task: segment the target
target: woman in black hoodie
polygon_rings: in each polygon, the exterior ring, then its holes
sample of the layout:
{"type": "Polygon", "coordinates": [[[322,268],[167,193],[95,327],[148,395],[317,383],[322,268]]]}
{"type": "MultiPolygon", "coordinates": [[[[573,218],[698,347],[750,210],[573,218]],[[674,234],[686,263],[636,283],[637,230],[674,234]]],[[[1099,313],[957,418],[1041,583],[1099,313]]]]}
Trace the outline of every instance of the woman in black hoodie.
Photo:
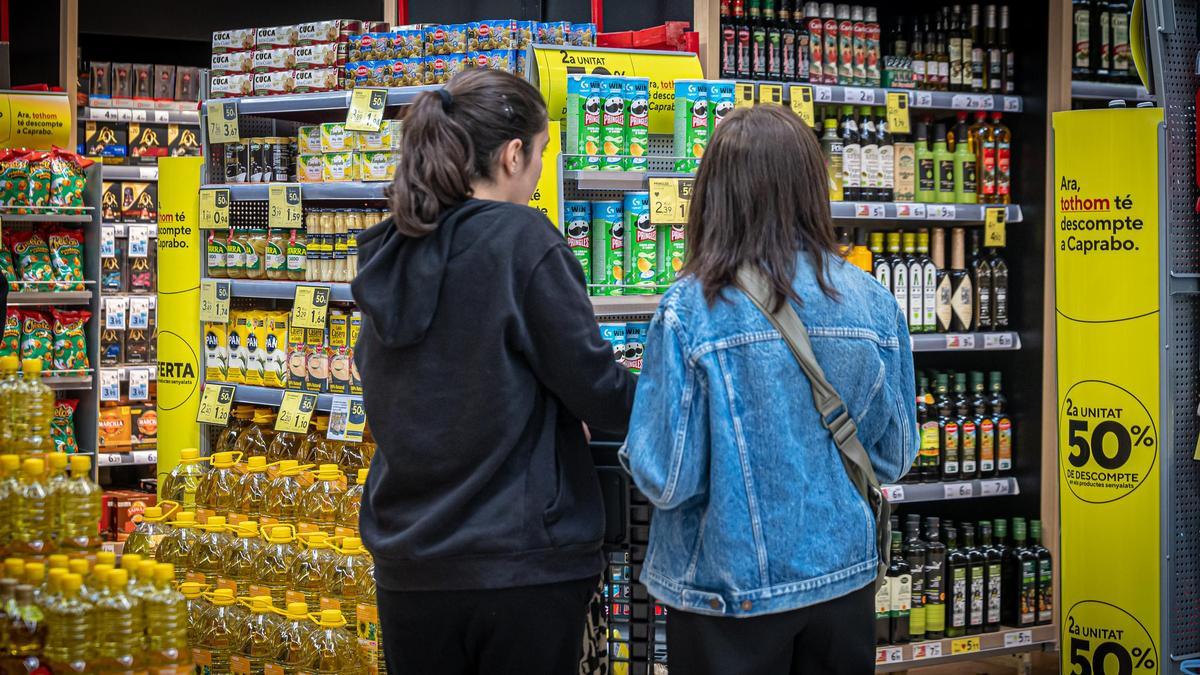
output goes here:
{"type": "Polygon", "coordinates": [[[466,673],[557,675],[574,671],[579,661],[586,605],[604,567],[601,548],[604,520],[601,495],[582,424],[623,434],[634,395],[635,378],[617,364],[599,333],[580,265],[546,216],[527,206],[542,169],[542,153],[548,141],[546,108],[536,88],[507,73],[479,69],[456,76],[444,89],[418,95],[405,119],[401,158],[390,193],[392,216],[358,238],[360,271],[351,288],[364,320],[355,351],[370,427],[379,447],[370,467],[361,514],[361,534],[374,557],[382,633],[389,672],[415,675],[466,673]]]}

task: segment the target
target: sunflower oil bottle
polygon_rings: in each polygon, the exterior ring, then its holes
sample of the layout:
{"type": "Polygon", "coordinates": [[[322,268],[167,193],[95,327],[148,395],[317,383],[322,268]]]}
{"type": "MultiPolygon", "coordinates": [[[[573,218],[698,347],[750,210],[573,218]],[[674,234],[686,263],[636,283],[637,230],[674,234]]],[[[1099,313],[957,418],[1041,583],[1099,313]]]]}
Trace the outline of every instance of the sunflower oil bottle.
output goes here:
{"type": "Polygon", "coordinates": [[[20,400],[16,393],[20,385],[18,373],[19,362],[16,356],[5,356],[0,358],[0,453],[10,453],[15,451],[15,430],[14,418],[18,412],[20,400]]]}
{"type": "Polygon", "coordinates": [[[45,471],[45,460],[38,458],[27,458],[22,462],[20,484],[18,489],[13,528],[13,550],[19,554],[38,555],[49,553],[53,548],[51,537],[53,525],[53,513],[50,509],[49,494],[43,478],[45,471]]]}
{"type": "Polygon", "coordinates": [[[57,595],[61,593],[61,579],[70,572],[64,568],[49,568],[47,572],[46,580],[42,587],[35,595],[35,600],[44,608],[55,599],[57,595]]]}
{"type": "Polygon", "coordinates": [[[76,558],[70,560],[68,564],[68,572],[72,574],[76,574],[80,576],[81,580],[81,598],[84,580],[90,575],[91,569],[91,564],[86,558],[76,558]]]}
{"type": "Polygon", "coordinates": [[[261,519],[265,500],[266,491],[271,479],[268,470],[268,461],[266,456],[256,455],[248,458],[236,490],[236,510],[252,519],[261,519]]]}
{"type": "Polygon", "coordinates": [[[294,528],[289,525],[272,525],[263,527],[265,534],[265,544],[259,551],[253,563],[255,585],[267,589],[274,604],[281,606],[286,602],[286,592],[291,584],[291,565],[299,551],[296,545],[294,528]]]}
{"type": "MultiPolygon", "coordinates": [[[[356,623],[358,643],[366,661],[368,673],[372,675],[386,675],[387,671],[383,648],[382,634],[377,605],[376,587],[373,582],[364,587],[356,608],[356,623]]],[[[373,564],[371,576],[373,577],[373,564]]]]}
{"type": "Polygon", "coordinates": [[[312,616],[317,627],[303,645],[302,656],[304,671],[320,675],[350,675],[364,672],[364,665],[357,642],[345,628],[346,622],[340,611],[335,609],[326,609],[312,616]]]}
{"type": "Polygon", "coordinates": [[[155,591],[154,575],[157,563],[153,560],[142,559],[136,566],[136,571],[130,575],[131,580],[127,590],[128,594],[141,606],[144,616],[144,600],[155,591]]]}
{"type": "Polygon", "coordinates": [[[211,608],[211,604],[203,595],[203,585],[197,582],[188,581],[178,584],[179,592],[184,596],[187,622],[187,636],[189,645],[199,645],[199,629],[206,618],[206,614],[211,608]]]}
{"type": "Polygon", "coordinates": [[[231,450],[242,453],[242,456],[266,455],[276,433],[274,429],[276,414],[271,408],[255,408],[252,420],[238,435],[231,450]]]}
{"type": "Polygon", "coordinates": [[[185,448],[180,451],[180,459],[178,463],[162,480],[161,491],[162,498],[180,504],[183,509],[194,510],[196,506],[196,494],[197,486],[201,478],[207,471],[207,458],[202,458],[198,449],[194,448],[185,448]]]}
{"type": "Polygon", "coordinates": [[[95,665],[98,672],[113,672],[117,673],[138,672],[144,667],[144,619],[141,609],[135,599],[128,594],[129,575],[125,569],[116,569],[108,572],[107,581],[107,592],[99,596],[95,603],[95,640],[96,650],[95,665]]]}
{"type": "Polygon", "coordinates": [[[304,600],[308,605],[310,611],[318,611],[321,607],[321,597],[329,595],[327,591],[337,562],[337,553],[333,550],[326,534],[322,532],[311,532],[301,535],[302,547],[292,561],[289,569],[290,587],[285,594],[287,601],[304,600]]]}
{"type": "Polygon", "coordinates": [[[300,498],[298,519],[315,525],[320,529],[331,533],[336,526],[339,503],[345,491],[342,482],[342,475],[337,464],[320,464],[316,473],[314,482],[303,489],[300,498]]]}
{"type": "Polygon", "coordinates": [[[2,454],[0,458],[0,546],[6,554],[12,547],[13,526],[17,507],[20,482],[20,458],[15,454],[2,454]]]}
{"type": "Polygon", "coordinates": [[[232,542],[227,531],[226,519],[222,516],[210,516],[205,524],[199,527],[204,533],[194,544],[189,555],[189,571],[197,577],[203,575],[203,582],[210,587],[215,587],[222,570],[222,558],[225,550],[232,542]]]}
{"type": "Polygon", "coordinates": [[[146,659],[150,675],[181,675],[192,672],[192,661],[188,638],[189,623],[187,598],[174,588],[175,571],[169,563],[159,563],[154,566],[154,584],[152,592],[143,596],[143,608],[146,621],[146,659]]]}
{"type": "Polygon", "coordinates": [[[356,634],[357,619],[356,614],[358,605],[368,586],[374,586],[373,563],[360,538],[356,537],[347,537],[342,540],[341,546],[335,548],[336,557],[327,592],[329,597],[337,598],[351,632],[356,634]]]}
{"type": "Polygon", "coordinates": [[[54,446],[51,433],[55,396],[53,391],[42,380],[42,359],[26,359],[22,361],[22,377],[18,390],[18,408],[14,417],[18,419],[14,427],[13,442],[15,453],[22,457],[39,456],[53,452],[54,446]]]}
{"type": "Polygon", "coordinates": [[[257,523],[253,521],[245,521],[238,524],[235,530],[236,538],[222,553],[222,577],[235,583],[238,591],[244,592],[258,576],[258,570],[255,566],[262,550],[266,545],[261,538],[257,523]]]}
{"type": "Polygon", "coordinates": [[[304,462],[317,465],[331,464],[340,465],[343,458],[342,444],[327,437],[329,422],[328,415],[313,415],[311,428],[306,438],[302,452],[304,462]]]}
{"type": "Polygon", "coordinates": [[[269,596],[254,596],[238,599],[249,611],[249,618],[237,628],[234,638],[234,650],[231,656],[231,670],[236,673],[263,673],[265,664],[273,658],[278,648],[281,627],[284,621],[275,610],[269,596]]]}
{"type": "Polygon", "coordinates": [[[283,460],[277,465],[276,476],[269,482],[265,495],[263,518],[283,524],[297,524],[299,504],[302,488],[299,476],[312,465],[301,465],[295,460],[283,460]]]}
{"type": "Polygon", "coordinates": [[[81,592],[86,600],[93,605],[98,605],[100,599],[107,595],[109,591],[108,584],[108,576],[116,568],[110,563],[97,563],[92,569],[91,573],[85,580],[81,592]]]}
{"type": "Polygon", "coordinates": [[[11,556],[4,560],[3,564],[4,568],[4,578],[11,579],[19,583],[24,579],[24,574],[25,560],[19,557],[11,556]]]}
{"type": "Polygon", "coordinates": [[[58,508],[61,514],[62,529],[59,540],[60,548],[73,553],[83,553],[92,551],[100,547],[99,525],[102,514],[103,489],[92,479],[91,468],[91,458],[86,455],[72,455],[69,459],[71,477],[58,494],[58,508]]]}
{"type": "Polygon", "coordinates": [[[230,419],[226,427],[220,431],[216,442],[213,448],[213,453],[233,451],[237,438],[249,427],[254,416],[254,408],[245,404],[237,404],[232,408],[230,419]]]}
{"type": "Polygon", "coordinates": [[[310,621],[306,602],[292,602],[280,613],[284,619],[279,628],[279,636],[273,659],[264,665],[264,675],[295,675],[304,672],[304,658],[306,647],[311,637],[316,630],[316,626],[310,621]]]}
{"type": "Polygon", "coordinates": [[[14,590],[14,599],[9,611],[8,623],[6,627],[6,648],[9,656],[21,660],[39,655],[44,645],[46,626],[43,610],[35,602],[35,587],[27,583],[17,585],[14,590]]]}
{"type": "Polygon", "coordinates": [[[42,656],[55,674],[95,672],[92,661],[94,641],[94,607],[81,597],[82,578],[77,574],[68,573],[61,579],[59,591],[47,605],[45,612],[47,630],[42,656]]]}
{"type": "Polygon", "coordinates": [[[266,458],[269,463],[274,463],[289,459],[300,460],[307,434],[282,431],[276,433],[267,449],[266,458]]]}
{"type": "Polygon", "coordinates": [[[68,483],[67,469],[69,456],[62,452],[50,452],[44,456],[47,472],[43,479],[46,486],[49,498],[48,502],[52,517],[51,538],[57,548],[60,544],[60,537],[65,525],[64,512],[61,507],[62,497],[68,483]]]}
{"type": "Polygon", "coordinates": [[[197,507],[223,514],[234,512],[237,506],[237,488],[240,481],[240,477],[235,467],[242,454],[235,452],[221,452],[211,456],[211,469],[202,476],[197,485],[196,496],[197,507]]]}
{"type": "Polygon", "coordinates": [[[169,513],[164,513],[162,506],[148,506],[145,510],[140,521],[126,541],[123,550],[124,554],[135,553],[153,559],[162,540],[171,532],[171,528],[165,523],[169,513]]]}
{"type": "Polygon", "coordinates": [[[26,563],[24,571],[24,578],[23,583],[30,586],[33,590],[33,601],[40,605],[40,597],[42,588],[45,586],[47,569],[45,563],[37,561],[31,561],[26,563]]]}
{"type": "Polygon", "coordinates": [[[358,469],[355,484],[349,487],[342,496],[338,505],[336,523],[338,527],[357,532],[359,527],[359,516],[368,470],[364,469],[358,469]]]}
{"type": "Polygon", "coordinates": [[[210,605],[207,609],[199,612],[197,618],[195,647],[193,651],[193,657],[197,672],[206,675],[223,675],[231,672],[230,658],[236,646],[236,636],[239,629],[248,619],[249,614],[245,607],[238,604],[232,589],[218,588],[212,592],[204,594],[210,605]]]}
{"type": "Polygon", "coordinates": [[[172,530],[163,537],[158,546],[155,553],[157,562],[173,564],[176,584],[183,583],[190,568],[190,557],[191,551],[195,544],[203,535],[196,521],[196,514],[190,510],[176,513],[174,521],[171,521],[172,530]]]}
{"type": "Polygon", "coordinates": [[[143,556],[136,553],[127,553],[122,555],[120,562],[117,568],[125,570],[127,573],[129,581],[132,582],[136,580],[135,574],[138,566],[143,560],[143,556]]]}

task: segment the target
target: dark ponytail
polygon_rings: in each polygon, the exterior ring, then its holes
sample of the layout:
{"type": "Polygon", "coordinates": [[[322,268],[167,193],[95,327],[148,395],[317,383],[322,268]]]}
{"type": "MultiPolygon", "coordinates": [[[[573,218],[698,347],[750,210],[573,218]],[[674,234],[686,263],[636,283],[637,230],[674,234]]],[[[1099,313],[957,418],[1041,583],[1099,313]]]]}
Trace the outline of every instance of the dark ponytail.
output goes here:
{"type": "Polygon", "coordinates": [[[521,139],[526,156],[532,151],[534,138],[547,127],[547,111],[539,92],[529,83],[506,72],[480,69],[467,71],[454,77],[443,89],[420,94],[409,108],[404,123],[400,160],[389,194],[392,216],[399,233],[414,237],[424,236],[436,229],[441,213],[470,198],[472,181],[491,179],[496,156],[501,147],[513,139],[521,139]]]}

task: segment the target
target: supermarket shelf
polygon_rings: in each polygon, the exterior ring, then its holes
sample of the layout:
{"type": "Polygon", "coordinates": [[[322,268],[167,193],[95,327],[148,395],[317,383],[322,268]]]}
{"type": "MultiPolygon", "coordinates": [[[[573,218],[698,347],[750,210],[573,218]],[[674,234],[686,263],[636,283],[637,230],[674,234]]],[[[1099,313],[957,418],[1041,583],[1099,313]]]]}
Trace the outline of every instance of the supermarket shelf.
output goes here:
{"type": "MultiPolygon", "coordinates": [[[[999,111],[1009,113],[1019,113],[1023,111],[1023,101],[1020,96],[959,92],[821,85],[813,84],[814,103],[824,104],[885,105],[888,91],[907,94],[909,107],[924,109],[999,111]]],[[[755,85],[755,100],[762,100],[760,88],[764,85],[782,87],[783,103],[790,103],[790,87],[797,85],[808,85],[811,83],[775,83],[739,81],[755,85]]]]}
{"type": "MultiPolygon", "coordinates": [[[[1001,205],[972,204],[920,203],[887,202],[831,202],[832,218],[839,219],[870,220],[875,219],[968,222],[984,222],[987,208],[996,208],[1001,205]]],[[[1006,207],[1006,223],[1018,223],[1023,221],[1021,206],[1009,203],[1006,207]]]]}
{"type": "MultiPolygon", "coordinates": [[[[289,114],[341,110],[349,109],[351,91],[334,91],[303,94],[293,94],[223,99],[237,101],[239,115],[251,115],[285,117],[289,114]]],[[[442,85],[424,85],[420,86],[388,88],[387,106],[396,106],[410,104],[419,93],[440,89],[442,85]]]]}
{"type": "Polygon", "coordinates": [[[908,483],[882,486],[883,495],[890,503],[912,503],[1014,495],[1019,494],[1019,484],[1015,477],[996,478],[930,483],[908,483]]]}
{"type": "Polygon", "coordinates": [[[349,283],[276,281],[270,280],[247,280],[231,279],[231,297],[293,300],[295,292],[296,285],[312,285],[329,287],[331,291],[331,302],[353,302],[349,283]]]}
{"type": "Polygon", "coordinates": [[[143,365],[129,365],[106,367],[101,366],[100,371],[110,371],[114,370],[118,372],[119,380],[123,382],[128,381],[129,377],[129,369],[148,368],[150,372],[149,377],[150,381],[155,381],[157,368],[155,363],[148,363],[143,365]]]}
{"type": "Polygon", "coordinates": [[[591,298],[595,313],[598,317],[643,314],[649,315],[654,313],[662,296],[658,295],[633,295],[629,296],[596,296],[591,298]]]}
{"type": "MultiPolygon", "coordinates": [[[[253,385],[235,384],[236,389],[234,397],[235,402],[261,406],[277,407],[281,404],[286,390],[253,385]]],[[[332,394],[318,394],[317,411],[327,412],[331,410],[332,394]]]]}
{"type": "MultiPolygon", "coordinates": [[[[303,198],[317,200],[352,200],[381,199],[385,198],[385,189],[390,183],[389,181],[375,182],[306,183],[301,184],[303,198]]],[[[231,199],[235,201],[258,200],[266,201],[268,199],[269,183],[235,183],[231,184],[203,184],[202,189],[229,188],[231,199]]]]}
{"type": "Polygon", "coordinates": [[[81,213],[63,214],[9,214],[0,209],[0,218],[5,222],[61,222],[88,223],[92,222],[91,207],[85,207],[77,209],[81,213]]]}
{"type": "Polygon", "coordinates": [[[649,178],[695,178],[695,172],[643,171],[610,171],[588,170],[564,170],[563,175],[564,180],[575,180],[578,188],[582,190],[629,190],[644,189],[649,178]]]}
{"type": "Polygon", "coordinates": [[[155,165],[135,166],[117,165],[104,165],[102,168],[102,175],[105,180],[158,180],[158,167],[155,165]]]}
{"type": "Polygon", "coordinates": [[[41,381],[51,389],[63,391],[78,391],[91,390],[94,385],[94,379],[92,374],[81,376],[52,376],[44,375],[41,381]]]}
{"type": "Polygon", "coordinates": [[[148,236],[152,238],[157,237],[157,224],[139,223],[126,223],[104,222],[103,226],[114,228],[114,236],[123,238],[128,236],[128,228],[131,226],[142,226],[148,228],[148,236]]]}
{"type": "Polygon", "coordinates": [[[1110,100],[1143,101],[1152,101],[1156,98],[1150,94],[1144,86],[1138,84],[1086,81],[1071,81],[1071,95],[1073,99],[1110,100]]]}
{"type": "Polygon", "coordinates": [[[115,452],[109,451],[101,451],[97,456],[97,466],[101,468],[117,466],[157,465],[157,449],[136,450],[115,452]]]}
{"type": "Polygon", "coordinates": [[[1057,641],[1058,627],[1052,624],[1022,629],[1005,628],[1000,631],[958,638],[925,641],[902,645],[876,648],[876,672],[894,672],[961,661],[985,659],[995,656],[1048,649],[1057,641]]]}
{"type": "Polygon", "coordinates": [[[79,116],[79,120],[84,121],[135,122],[141,122],[165,124],[184,124],[199,125],[200,116],[198,111],[159,110],[119,108],[84,107],[79,116]]]}
{"type": "Polygon", "coordinates": [[[91,305],[92,291],[86,290],[84,291],[24,291],[9,293],[7,301],[9,306],[33,306],[44,305],[55,306],[80,305],[91,305]]]}
{"type": "Polygon", "coordinates": [[[1005,351],[1018,350],[1022,347],[1019,334],[1012,331],[998,331],[994,332],[931,334],[911,334],[912,350],[919,352],[972,351],[1005,351]]]}

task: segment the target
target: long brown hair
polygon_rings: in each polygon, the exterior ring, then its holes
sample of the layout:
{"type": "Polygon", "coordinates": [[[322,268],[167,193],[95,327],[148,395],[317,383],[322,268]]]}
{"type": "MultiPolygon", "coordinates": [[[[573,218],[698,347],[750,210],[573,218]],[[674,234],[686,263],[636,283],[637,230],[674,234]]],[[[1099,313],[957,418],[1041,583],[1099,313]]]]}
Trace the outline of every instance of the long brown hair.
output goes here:
{"type": "Polygon", "coordinates": [[[547,109],[538,91],[529,83],[506,72],[480,69],[467,71],[454,77],[443,89],[419,94],[411,105],[404,120],[401,158],[388,193],[393,220],[398,230],[407,236],[422,237],[436,229],[441,213],[471,198],[471,181],[490,179],[498,150],[512,139],[521,139],[526,157],[532,152],[534,138],[547,127],[547,109]]]}
{"type": "Polygon", "coordinates": [[[705,151],[695,183],[688,223],[687,261],[682,273],[699,279],[708,303],[713,305],[723,288],[734,284],[738,270],[747,264],[756,267],[770,281],[772,310],[788,299],[803,302],[793,288],[797,255],[802,251],[810,256],[821,291],[833,299],[840,297],[827,278],[827,256],[836,255],[836,240],[830,211],[827,174],[820,146],[812,130],[794,113],[778,105],[761,105],[732,111],[718,127],[705,151]]]}

